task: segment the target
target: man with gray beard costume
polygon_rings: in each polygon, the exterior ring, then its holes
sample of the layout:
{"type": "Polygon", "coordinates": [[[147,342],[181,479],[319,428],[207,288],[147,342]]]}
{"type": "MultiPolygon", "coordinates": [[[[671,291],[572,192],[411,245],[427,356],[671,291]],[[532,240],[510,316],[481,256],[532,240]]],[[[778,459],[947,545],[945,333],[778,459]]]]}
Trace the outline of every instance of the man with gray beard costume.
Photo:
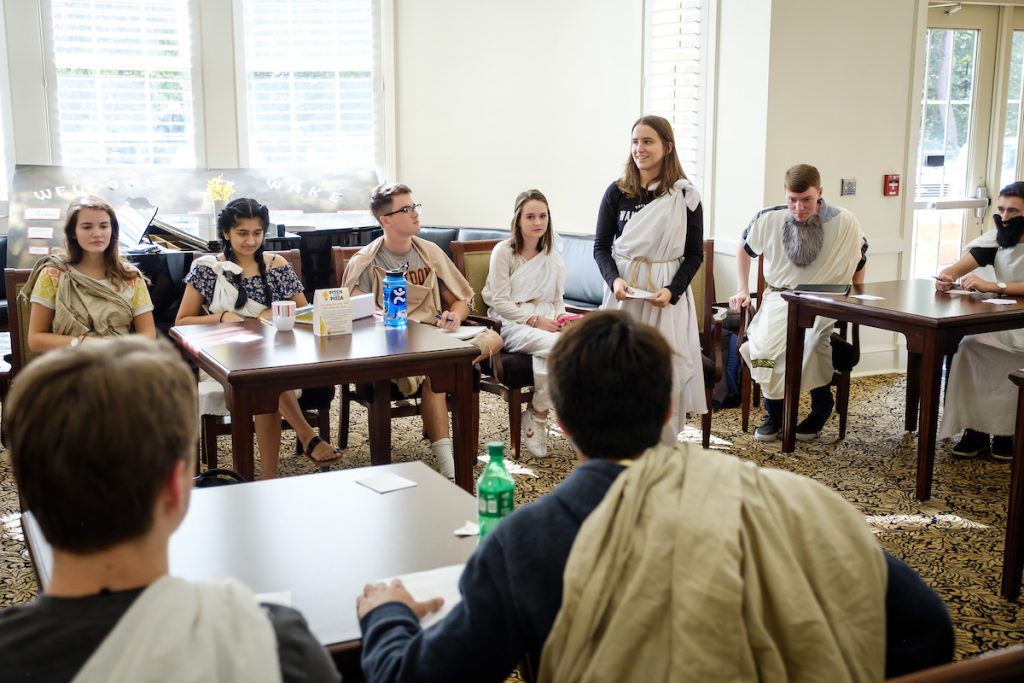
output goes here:
{"type": "MultiPolygon", "coordinates": [[[[730,300],[730,308],[736,312],[750,303],[749,280],[751,258],[763,256],[766,287],[758,312],[748,329],[747,340],[740,348],[740,353],[750,369],[751,377],[761,386],[766,414],[765,421],[755,430],[755,439],[762,441],[775,440],[781,427],[784,392],[788,305],[780,293],[802,284],[824,284],[841,285],[863,282],[867,244],[856,217],[849,211],[823,202],[820,173],[814,166],[800,164],[790,168],[785,175],[786,204],[764,209],[757,214],[743,233],[737,253],[738,291],[730,300]]],[[[800,391],[811,391],[811,413],[796,426],[796,439],[809,440],[817,438],[833,410],[834,400],[829,384],[834,373],[829,339],[835,320],[819,317],[806,332],[800,391]]]]}

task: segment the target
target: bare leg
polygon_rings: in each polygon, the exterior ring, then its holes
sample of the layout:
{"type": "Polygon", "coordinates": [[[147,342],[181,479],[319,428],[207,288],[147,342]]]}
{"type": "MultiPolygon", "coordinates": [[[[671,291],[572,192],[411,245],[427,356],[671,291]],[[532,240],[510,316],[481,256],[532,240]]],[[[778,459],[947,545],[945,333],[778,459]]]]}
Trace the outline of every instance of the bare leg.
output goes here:
{"type": "MultiPolygon", "coordinates": [[[[288,390],[279,396],[279,413],[291,426],[303,447],[317,434],[316,430],[309,424],[305,417],[294,393],[288,390]]],[[[333,446],[326,442],[319,444],[309,456],[315,459],[328,459],[334,450],[333,446]]]]}
{"type": "Polygon", "coordinates": [[[261,468],[260,475],[262,480],[276,478],[281,439],[281,431],[280,416],[277,412],[254,415],[255,433],[261,461],[261,468]]]}
{"type": "Polygon", "coordinates": [[[445,392],[433,392],[429,377],[424,379],[422,386],[421,405],[421,412],[425,430],[429,439],[432,443],[449,436],[449,420],[445,392]]]}

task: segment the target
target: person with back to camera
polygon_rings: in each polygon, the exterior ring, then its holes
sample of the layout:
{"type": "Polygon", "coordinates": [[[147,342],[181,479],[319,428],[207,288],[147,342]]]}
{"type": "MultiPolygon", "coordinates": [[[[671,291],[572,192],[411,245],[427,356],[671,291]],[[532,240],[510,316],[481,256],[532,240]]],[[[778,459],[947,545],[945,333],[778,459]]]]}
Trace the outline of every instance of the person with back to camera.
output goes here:
{"type": "MultiPolygon", "coordinates": [[[[960,457],[972,457],[989,453],[993,459],[1007,462],[1012,460],[1018,391],[1007,375],[1024,365],[1024,330],[1017,329],[966,336],[960,343],[950,370],[939,438],[952,437],[964,432],[951,452],[960,457]]],[[[960,286],[968,290],[1018,298],[1024,296],[1024,182],[1018,181],[1005,186],[999,193],[996,212],[993,217],[996,228],[967,244],[965,256],[941,272],[935,286],[938,291],[948,291],[960,277],[960,286]],[[971,271],[983,266],[992,266],[996,281],[990,281],[971,271]]]]}
{"type": "Polygon", "coordinates": [[[52,255],[39,260],[19,296],[29,298],[31,305],[26,342],[31,352],[38,353],[61,347],[74,347],[106,338],[128,335],[131,331],[153,340],[156,335],[153,307],[144,276],[132,265],[119,256],[119,227],[115,211],[106,200],[94,195],[76,197],[69,205],[64,225],[66,256],[52,255]]]}
{"type": "MultiPolygon", "coordinates": [[[[185,279],[186,287],[175,321],[177,325],[241,321],[247,318],[271,319],[273,301],[292,300],[298,308],[307,304],[302,285],[292,267],[282,256],[264,254],[264,240],[269,223],[269,209],[254,199],[241,197],[228,203],[218,216],[217,229],[223,245],[221,256],[208,255],[197,259],[185,279]]],[[[293,392],[287,391],[280,395],[277,412],[254,416],[255,432],[260,455],[262,480],[276,477],[281,441],[281,417],[294,429],[305,454],[316,464],[323,465],[339,461],[341,452],[322,439],[306,419],[293,392]]]]}
{"type": "Polygon", "coordinates": [[[547,199],[538,189],[521,192],[516,199],[510,238],[497,244],[492,252],[487,280],[481,296],[489,307],[488,316],[502,321],[501,335],[507,351],[531,354],[533,359],[534,392],[530,404],[524,412],[522,420],[522,441],[534,457],[547,457],[547,422],[550,405],[548,390],[547,358],[567,320],[563,296],[566,268],[562,257],[554,247],[554,233],[547,199]]]}
{"type": "Polygon", "coordinates": [[[607,188],[600,205],[594,244],[594,257],[608,286],[601,308],[626,310],[638,320],[651,324],[663,334],[673,349],[673,416],[665,425],[664,442],[673,442],[684,427],[687,412],[702,414],[707,412],[698,326],[694,299],[689,287],[703,260],[703,212],[699,192],[687,178],[679,159],[671,124],[660,116],[642,116],[632,126],[631,149],[622,177],[607,188]],[[630,298],[637,289],[652,293],[648,299],[630,298]]]}
{"type": "Polygon", "coordinates": [[[690,443],[659,444],[672,405],[671,348],[658,332],[621,311],[593,312],[565,329],[549,356],[550,390],[556,418],[578,454],[579,465],[551,491],[502,519],[468,559],[459,581],[460,600],[442,620],[423,631],[418,620],[444,603],[428,595],[412,597],[400,581],[367,585],[357,600],[363,646],[362,664],[369,683],[447,681],[500,682],[522,661],[527,680],[574,681],[773,681],[796,680],[874,681],[947,662],[953,656],[953,629],[946,607],[915,571],[880,548],[861,514],[829,489],[805,477],[767,468],[690,443]]]}
{"type": "Polygon", "coordinates": [[[154,342],[137,335],[45,354],[20,372],[4,405],[5,432],[18,491],[53,550],[52,572],[44,593],[31,602],[0,610],[0,670],[4,681],[99,683],[242,681],[249,683],[338,682],[338,673],[298,611],[277,605],[260,606],[249,589],[231,578],[207,583],[189,581],[169,575],[169,539],[187,515],[191,493],[197,434],[196,389],[194,375],[168,341],[154,342]]]}

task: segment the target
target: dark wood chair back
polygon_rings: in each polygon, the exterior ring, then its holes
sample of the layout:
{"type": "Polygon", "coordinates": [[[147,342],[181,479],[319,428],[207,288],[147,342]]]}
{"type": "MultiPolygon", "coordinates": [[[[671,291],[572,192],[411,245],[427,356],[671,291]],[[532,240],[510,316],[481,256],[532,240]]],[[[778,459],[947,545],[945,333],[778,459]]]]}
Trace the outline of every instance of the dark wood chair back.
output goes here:
{"type": "Polygon", "coordinates": [[[8,311],[11,340],[12,357],[11,364],[11,379],[13,380],[19,371],[23,367],[37,355],[31,352],[28,347],[27,338],[31,305],[27,298],[21,299],[18,295],[31,274],[32,269],[25,269],[5,268],[4,277],[9,299],[9,307],[8,311]]]}

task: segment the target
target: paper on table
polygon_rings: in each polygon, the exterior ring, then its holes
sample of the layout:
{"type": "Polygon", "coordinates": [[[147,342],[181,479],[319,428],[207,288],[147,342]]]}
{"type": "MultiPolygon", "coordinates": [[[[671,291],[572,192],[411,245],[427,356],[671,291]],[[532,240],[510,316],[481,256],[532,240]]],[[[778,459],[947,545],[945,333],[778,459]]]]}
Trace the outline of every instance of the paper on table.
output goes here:
{"type": "Polygon", "coordinates": [[[388,584],[395,578],[401,580],[407,590],[415,600],[422,601],[441,596],[445,602],[439,611],[427,615],[420,619],[421,626],[425,629],[444,618],[461,599],[461,595],[458,588],[458,583],[465,565],[461,564],[426,571],[407,574],[380,580],[388,584]]]}
{"type": "Polygon", "coordinates": [[[397,490],[408,488],[416,486],[416,482],[394,474],[389,472],[379,473],[363,479],[357,480],[358,483],[374,491],[382,494],[397,490]]]}
{"type": "Polygon", "coordinates": [[[472,338],[486,330],[488,328],[481,326],[467,325],[465,326],[461,326],[454,331],[444,330],[445,332],[463,340],[467,340],[472,338]]]}
{"type": "Polygon", "coordinates": [[[655,293],[645,290],[629,287],[631,288],[627,288],[627,298],[646,299],[650,299],[654,297],[655,293]]]}
{"type": "Polygon", "coordinates": [[[992,298],[988,299],[984,299],[983,302],[998,305],[1008,305],[1015,304],[1018,302],[1014,299],[998,298],[992,298]]]}
{"type": "Polygon", "coordinates": [[[479,534],[479,528],[478,524],[467,520],[463,526],[455,530],[454,531],[454,535],[458,537],[464,537],[475,536],[479,534]]]}
{"type": "Polygon", "coordinates": [[[865,294],[854,294],[849,298],[854,298],[864,300],[884,300],[884,297],[879,296],[875,295],[865,294]]]}

